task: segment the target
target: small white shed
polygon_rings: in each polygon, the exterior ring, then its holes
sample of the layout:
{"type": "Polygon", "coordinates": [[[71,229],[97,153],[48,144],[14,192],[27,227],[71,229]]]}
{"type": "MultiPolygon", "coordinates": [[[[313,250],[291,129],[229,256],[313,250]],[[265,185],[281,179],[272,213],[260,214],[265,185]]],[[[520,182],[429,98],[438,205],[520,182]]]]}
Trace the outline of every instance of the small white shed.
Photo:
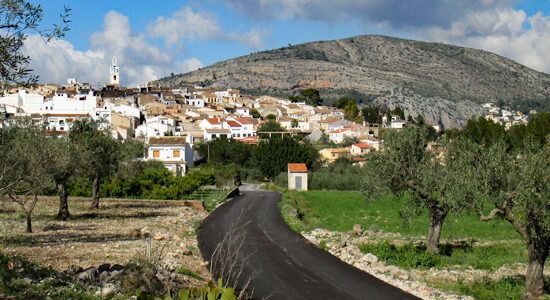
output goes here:
{"type": "Polygon", "coordinates": [[[306,164],[302,163],[288,163],[288,190],[308,191],[308,170],[306,164]]]}

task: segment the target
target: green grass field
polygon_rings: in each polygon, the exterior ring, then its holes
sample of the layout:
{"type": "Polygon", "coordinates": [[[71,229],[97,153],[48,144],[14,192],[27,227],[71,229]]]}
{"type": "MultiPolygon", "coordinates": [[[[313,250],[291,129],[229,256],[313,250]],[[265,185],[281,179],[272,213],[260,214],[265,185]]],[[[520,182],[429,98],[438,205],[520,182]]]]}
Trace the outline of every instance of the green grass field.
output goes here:
{"type": "MultiPolygon", "coordinates": [[[[400,211],[406,203],[406,199],[387,196],[372,202],[366,202],[358,191],[322,191],[292,192],[286,191],[280,206],[284,218],[291,228],[298,232],[306,232],[319,228],[343,232],[352,230],[354,224],[360,224],[367,230],[398,233],[402,236],[399,246],[392,238],[382,239],[375,243],[361,245],[360,250],[364,253],[372,253],[388,264],[398,266],[405,269],[465,269],[472,268],[484,270],[494,270],[504,265],[527,262],[526,246],[511,225],[505,221],[482,222],[476,214],[457,215],[448,214],[442,229],[442,255],[432,255],[427,253],[422,242],[426,238],[428,229],[428,218],[426,213],[406,223],[400,216],[400,211]],[[482,243],[476,245],[473,241],[482,243]]],[[[477,299],[514,299],[523,293],[525,279],[505,278],[498,282],[485,281],[472,284],[460,282],[430,282],[430,284],[445,290],[473,296],[477,299]]],[[[550,267],[550,263],[546,262],[546,268],[550,267]]],[[[487,207],[486,214],[491,207],[487,207]]]]}
{"type": "MultiPolygon", "coordinates": [[[[413,237],[426,236],[428,229],[428,219],[427,214],[422,215],[408,223],[404,222],[399,213],[406,200],[387,196],[376,201],[366,202],[358,191],[310,191],[296,193],[296,197],[303,197],[308,207],[309,211],[305,222],[294,222],[287,219],[293,229],[297,231],[309,231],[316,228],[323,228],[338,231],[350,231],[354,224],[361,224],[363,228],[371,230],[381,230],[387,232],[399,233],[407,237],[413,237]]],[[[442,239],[456,239],[473,238],[477,240],[520,240],[519,236],[508,222],[500,221],[482,222],[475,214],[463,215],[457,215],[449,214],[443,226],[442,239]]],[[[288,205],[290,192],[286,192],[283,202],[283,209],[288,205]]]]}

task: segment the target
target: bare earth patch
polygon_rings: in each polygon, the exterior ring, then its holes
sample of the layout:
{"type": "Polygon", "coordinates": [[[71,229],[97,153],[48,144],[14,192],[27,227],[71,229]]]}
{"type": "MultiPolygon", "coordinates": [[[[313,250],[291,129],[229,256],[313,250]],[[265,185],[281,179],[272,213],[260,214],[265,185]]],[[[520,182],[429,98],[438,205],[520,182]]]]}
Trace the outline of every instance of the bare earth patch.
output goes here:
{"type": "MultiPolygon", "coordinates": [[[[58,207],[58,199],[54,197],[43,197],[38,203],[33,216],[33,234],[25,233],[25,218],[12,203],[0,202],[0,250],[6,253],[23,255],[31,260],[64,272],[72,266],[89,267],[107,263],[124,265],[130,261],[145,257],[147,250],[147,236],[151,236],[152,258],[160,258],[159,264],[175,269],[182,266],[206,280],[211,278],[206,264],[203,260],[197,245],[196,228],[209,213],[184,206],[179,201],[145,200],[101,199],[99,210],[88,209],[89,199],[79,198],[69,198],[71,217],[68,221],[55,220],[58,207]]],[[[199,286],[205,282],[190,277],[187,279],[199,286]]]]}

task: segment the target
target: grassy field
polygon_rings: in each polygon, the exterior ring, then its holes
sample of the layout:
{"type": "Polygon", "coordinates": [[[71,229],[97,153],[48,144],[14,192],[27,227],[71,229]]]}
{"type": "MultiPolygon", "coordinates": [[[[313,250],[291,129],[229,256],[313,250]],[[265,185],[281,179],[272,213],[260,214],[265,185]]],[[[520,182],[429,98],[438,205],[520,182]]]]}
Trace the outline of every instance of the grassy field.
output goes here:
{"type": "MultiPolygon", "coordinates": [[[[413,237],[426,236],[428,228],[428,218],[426,214],[420,216],[409,223],[405,223],[399,213],[406,200],[388,196],[376,201],[366,202],[359,192],[353,191],[310,191],[303,193],[296,193],[296,197],[303,197],[308,210],[306,217],[306,222],[295,222],[287,219],[294,230],[299,231],[309,231],[316,228],[323,228],[336,231],[350,231],[354,224],[361,224],[363,228],[370,230],[381,230],[387,232],[399,233],[404,236],[413,237]]],[[[474,238],[478,240],[520,240],[519,236],[508,222],[502,221],[483,222],[474,214],[460,216],[450,214],[443,225],[442,238],[447,239],[455,239],[474,238]]],[[[288,192],[283,206],[288,204],[290,194],[288,192]]]]}
{"type": "MultiPolygon", "coordinates": [[[[398,238],[390,235],[377,239],[369,238],[369,243],[358,246],[363,253],[372,253],[387,264],[397,266],[407,270],[440,270],[451,269],[458,270],[475,269],[491,272],[503,266],[516,266],[527,262],[526,246],[510,224],[504,221],[481,222],[476,214],[458,215],[450,214],[445,221],[442,232],[442,255],[433,255],[426,253],[424,243],[428,229],[428,218],[426,213],[406,223],[400,216],[400,210],[406,204],[406,200],[389,196],[370,202],[365,201],[361,194],[355,191],[324,191],[288,192],[284,193],[281,209],[284,218],[291,228],[298,232],[308,232],[316,228],[321,228],[333,231],[348,232],[352,230],[354,224],[360,224],[366,230],[388,233],[399,233],[398,238]]],[[[479,299],[517,299],[524,290],[525,278],[508,277],[497,281],[483,280],[474,284],[465,282],[428,282],[432,286],[462,294],[471,295],[479,299]]],[[[548,261],[545,268],[550,268],[548,261]]]]}

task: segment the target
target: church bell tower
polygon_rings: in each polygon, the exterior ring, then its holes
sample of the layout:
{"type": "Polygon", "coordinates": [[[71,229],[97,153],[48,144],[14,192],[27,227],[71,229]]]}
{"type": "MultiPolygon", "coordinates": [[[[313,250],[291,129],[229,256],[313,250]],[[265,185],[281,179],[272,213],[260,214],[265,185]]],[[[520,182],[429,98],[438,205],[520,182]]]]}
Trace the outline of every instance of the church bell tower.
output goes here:
{"type": "Polygon", "coordinates": [[[119,86],[120,84],[119,68],[117,64],[117,61],[115,56],[113,56],[112,60],[112,64],[110,68],[110,75],[109,84],[119,86]]]}

